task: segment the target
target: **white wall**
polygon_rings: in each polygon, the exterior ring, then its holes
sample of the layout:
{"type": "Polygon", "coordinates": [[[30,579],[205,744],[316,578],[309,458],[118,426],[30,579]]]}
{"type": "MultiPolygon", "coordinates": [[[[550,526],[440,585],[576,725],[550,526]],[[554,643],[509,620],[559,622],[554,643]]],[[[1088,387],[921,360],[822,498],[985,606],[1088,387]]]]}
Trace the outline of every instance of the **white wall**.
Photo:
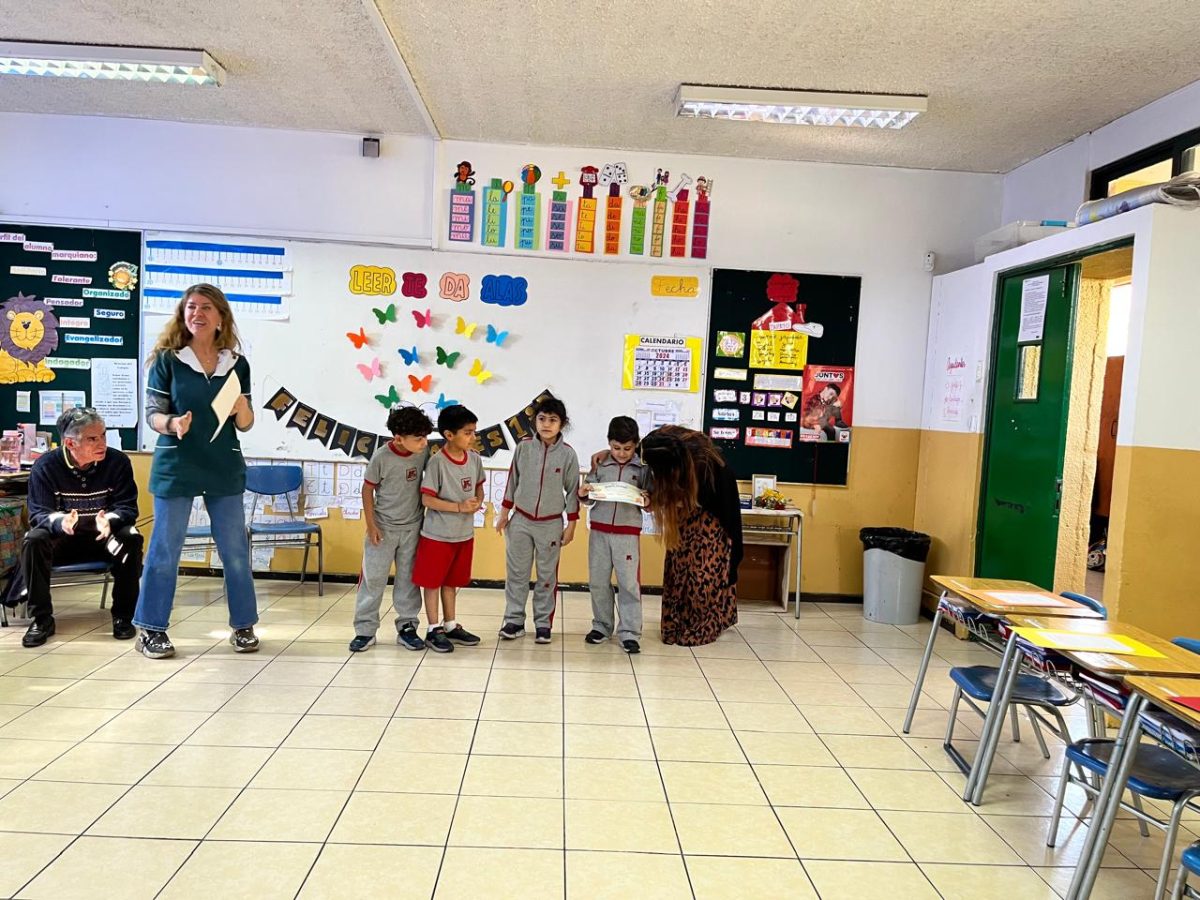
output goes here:
{"type": "Polygon", "coordinates": [[[1019,220],[1072,219],[1079,204],[1086,198],[1088,178],[1090,171],[1182,133],[1200,127],[1200,82],[1195,82],[1015,169],[1004,177],[1002,221],[1007,222],[1019,220]]]}
{"type": "MultiPolygon", "coordinates": [[[[436,241],[443,244],[444,217],[455,164],[464,158],[472,162],[480,185],[494,176],[518,181],[521,167],[532,160],[540,166],[545,180],[561,169],[576,180],[582,165],[625,161],[632,184],[651,180],[656,167],[670,168],[674,182],[679,172],[714,179],[708,265],[719,267],[856,275],[863,277],[856,368],[855,425],[912,428],[920,427],[931,275],[922,269],[926,251],[936,251],[941,269],[955,268],[973,261],[973,239],[999,225],[1000,178],[996,176],[837,165],[576,149],[444,142],[440,149],[435,201],[438,206],[436,241]]],[[[576,182],[567,189],[573,198],[580,196],[576,182]]],[[[476,244],[471,249],[484,253],[499,253],[476,244]]]]}
{"type": "MultiPolygon", "coordinates": [[[[494,176],[518,180],[520,167],[533,159],[548,178],[561,167],[577,179],[580,165],[625,160],[633,182],[649,179],[657,165],[715,179],[709,261],[712,266],[857,275],[863,277],[857,366],[856,425],[913,428],[920,427],[931,278],[922,268],[926,251],[936,251],[942,271],[971,263],[974,239],[1000,225],[1001,180],[999,176],[717,157],[452,142],[439,145],[421,138],[384,136],[381,159],[361,159],[358,136],[145,121],[0,113],[0,171],[20,176],[0,178],[0,216],[14,220],[264,235],[419,247],[441,242],[442,221],[455,163],[465,157],[474,163],[481,184],[494,176]]],[[[587,290],[587,269],[580,268],[580,290],[587,290]]]]}
{"type": "Polygon", "coordinates": [[[331,240],[429,246],[432,141],[409,136],[383,136],[381,158],[361,158],[360,136],[234,127],[221,127],[145,120],[0,113],[0,215],[22,221],[259,233],[331,240]]]}

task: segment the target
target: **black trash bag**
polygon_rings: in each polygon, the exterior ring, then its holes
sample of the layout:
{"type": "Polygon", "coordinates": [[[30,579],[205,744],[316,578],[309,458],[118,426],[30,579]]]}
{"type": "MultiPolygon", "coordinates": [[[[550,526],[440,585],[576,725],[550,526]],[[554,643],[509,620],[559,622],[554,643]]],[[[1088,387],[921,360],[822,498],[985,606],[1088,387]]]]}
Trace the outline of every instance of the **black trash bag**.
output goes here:
{"type": "Polygon", "coordinates": [[[929,535],[896,527],[873,527],[860,529],[860,537],[865,549],[882,549],[912,561],[925,562],[930,548],[931,539],[929,535]]]}

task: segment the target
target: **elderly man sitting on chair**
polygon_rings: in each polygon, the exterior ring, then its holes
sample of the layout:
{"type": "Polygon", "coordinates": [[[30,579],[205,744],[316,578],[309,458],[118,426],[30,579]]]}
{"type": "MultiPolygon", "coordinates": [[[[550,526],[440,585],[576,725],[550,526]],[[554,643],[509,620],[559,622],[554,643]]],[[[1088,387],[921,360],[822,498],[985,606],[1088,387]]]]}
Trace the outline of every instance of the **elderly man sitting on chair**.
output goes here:
{"type": "Polygon", "coordinates": [[[78,407],[65,411],[57,423],[63,447],[39,457],[31,469],[28,487],[28,501],[31,529],[25,536],[20,556],[29,614],[32,621],[22,641],[24,647],[40,647],[56,632],[49,584],[53,566],[98,561],[111,562],[113,579],[112,608],[113,637],[122,641],[136,636],[131,621],[138,597],[142,562],[143,537],[136,529],[138,491],[129,459],[119,450],[106,447],[105,423],[95,409],[78,407]]]}

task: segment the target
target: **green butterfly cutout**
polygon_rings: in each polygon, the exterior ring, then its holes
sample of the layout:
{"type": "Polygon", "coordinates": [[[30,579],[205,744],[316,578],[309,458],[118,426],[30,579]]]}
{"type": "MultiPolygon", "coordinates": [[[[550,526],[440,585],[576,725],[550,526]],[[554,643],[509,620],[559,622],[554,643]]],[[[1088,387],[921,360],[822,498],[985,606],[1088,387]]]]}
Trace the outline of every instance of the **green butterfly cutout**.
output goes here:
{"type": "Polygon", "coordinates": [[[449,368],[453,368],[461,355],[461,352],[448,353],[443,347],[437,346],[437,364],[443,365],[449,368]]]}
{"type": "Polygon", "coordinates": [[[397,321],[395,304],[390,304],[384,311],[377,308],[373,308],[373,312],[381,325],[387,322],[395,323],[397,321]]]}
{"type": "Polygon", "coordinates": [[[385,408],[390,409],[399,404],[400,397],[395,386],[390,384],[388,394],[376,394],[375,399],[385,408]]]}

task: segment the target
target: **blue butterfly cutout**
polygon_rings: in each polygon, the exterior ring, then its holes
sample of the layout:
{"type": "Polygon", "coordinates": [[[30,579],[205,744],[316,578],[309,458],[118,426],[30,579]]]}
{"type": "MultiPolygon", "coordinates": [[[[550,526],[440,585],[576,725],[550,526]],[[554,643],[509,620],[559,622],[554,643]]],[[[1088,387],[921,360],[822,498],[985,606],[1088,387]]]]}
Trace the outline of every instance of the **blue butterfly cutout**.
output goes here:
{"type": "Polygon", "coordinates": [[[450,406],[457,405],[459,404],[459,400],[447,399],[443,393],[441,393],[436,403],[436,408],[440,410],[450,406]]]}
{"type": "Polygon", "coordinates": [[[499,331],[492,325],[488,323],[487,330],[487,342],[493,343],[499,347],[502,346],[509,334],[509,331],[499,331]]]}
{"type": "Polygon", "coordinates": [[[403,359],[406,365],[411,366],[415,364],[420,364],[420,360],[417,348],[414,345],[410,351],[400,347],[397,352],[403,359]]]}

